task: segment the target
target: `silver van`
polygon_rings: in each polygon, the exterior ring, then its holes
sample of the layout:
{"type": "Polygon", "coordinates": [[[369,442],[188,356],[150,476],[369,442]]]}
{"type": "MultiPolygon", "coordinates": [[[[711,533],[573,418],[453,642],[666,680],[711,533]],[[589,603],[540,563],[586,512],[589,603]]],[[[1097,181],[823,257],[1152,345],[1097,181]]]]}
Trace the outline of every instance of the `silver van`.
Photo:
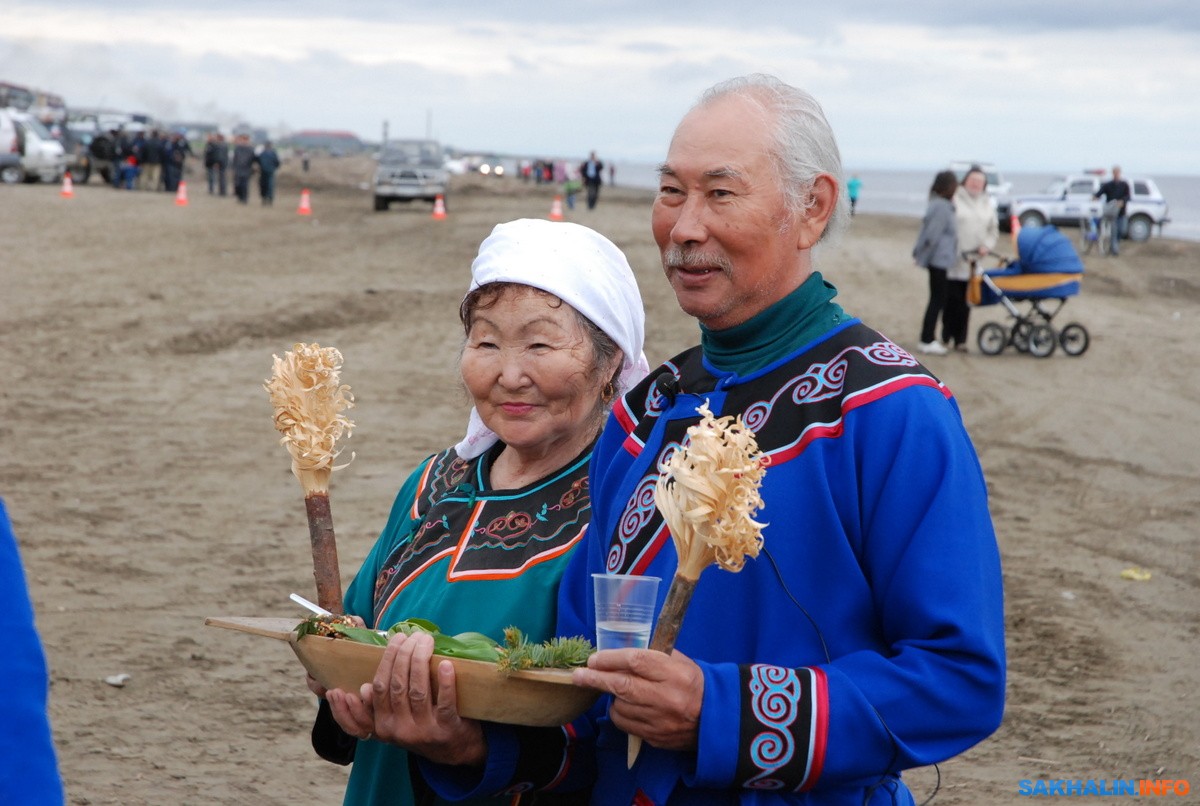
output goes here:
{"type": "Polygon", "coordinates": [[[56,182],[61,180],[66,169],[66,157],[63,147],[37,119],[31,115],[11,109],[0,109],[0,155],[8,155],[8,161],[0,160],[0,180],[9,183],[38,179],[47,182],[56,182]],[[19,163],[13,164],[11,155],[19,155],[19,163]]]}

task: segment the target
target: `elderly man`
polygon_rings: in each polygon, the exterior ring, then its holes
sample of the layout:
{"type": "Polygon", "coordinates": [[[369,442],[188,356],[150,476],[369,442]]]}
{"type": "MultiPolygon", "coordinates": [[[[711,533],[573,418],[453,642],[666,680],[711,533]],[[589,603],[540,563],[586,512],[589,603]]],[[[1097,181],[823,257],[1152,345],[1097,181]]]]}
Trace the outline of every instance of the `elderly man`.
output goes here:
{"type": "MultiPolygon", "coordinates": [[[[913,804],[900,771],[945,760],[987,737],[1001,722],[1005,686],[1001,574],[982,472],[950,391],[902,348],[847,314],[832,300],[836,292],[813,268],[813,247],[846,221],[838,148],[814,98],[769,76],[748,76],[711,88],[675,129],[651,221],[668,279],[683,310],[700,320],[700,344],[663,364],[619,402],[592,455],[592,526],[559,587],[558,633],[595,635],[590,574],[633,573],[672,578],[678,557],[652,495],[660,461],[683,441],[703,402],[717,415],[741,415],[771,459],[762,486],[764,551],[738,574],[711,569],[700,577],[673,654],[631,648],[598,652],[574,682],[608,692],[587,716],[560,730],[513,729],[458,720],[443,667],[441,696],[416,719],[443,732],[426,755],[449,766],[424,764],[426,776],[451,799],[522,791],[585,792],[593,804],[913,804]],[[627,735],[646,743],[631,769],[626,764],[627,735]]],[[[373,692],[396,708],[405,686],[429,687],[409,671],[428,659],[411,643],[389,647],[373,692]]]]}

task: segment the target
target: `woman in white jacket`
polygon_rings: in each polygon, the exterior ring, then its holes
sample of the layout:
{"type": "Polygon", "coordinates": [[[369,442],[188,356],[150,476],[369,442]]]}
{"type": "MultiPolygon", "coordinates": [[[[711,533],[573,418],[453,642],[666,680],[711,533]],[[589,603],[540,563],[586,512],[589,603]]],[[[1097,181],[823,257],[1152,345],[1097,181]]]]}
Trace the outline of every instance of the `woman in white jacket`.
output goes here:
{"type": "Polygon", "coordinates": [[[998,221],[995,201],[986,192],[986,175],[980,167],[972,165],[954,194],[955,215],[959,249],[962,253],[949,269],[947,275],[947,298],[943,321],[942,341],[953,346],[956,351],[967,352],[969,309],[966,298],[969,279],[975,262],[992,251],[998,239],[998,221]],[[962,255],[971,255],[965,260],[962,255]]]}

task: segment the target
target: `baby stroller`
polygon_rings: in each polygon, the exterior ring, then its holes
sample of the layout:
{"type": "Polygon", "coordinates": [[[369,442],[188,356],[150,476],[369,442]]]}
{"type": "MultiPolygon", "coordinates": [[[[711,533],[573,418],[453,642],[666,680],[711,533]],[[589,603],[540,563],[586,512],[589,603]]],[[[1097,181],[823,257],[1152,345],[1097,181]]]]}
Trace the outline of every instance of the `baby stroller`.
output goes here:
{"type": "Polygon", "coordinates": [[[1053,227],[1027,227],[1020,231],[1017,242],[1019,258],[994,269],[974,274],[968,288],[968,301],[975,306],[1002,304],[1010,315],[1011,323],[1007,326],[997,322],[988,322],[979,329],[977,339],[979,350],[986,355],[997,355],[1010,345],[1019,351],[1041,358],[1050,356],[1059,345],[1070,356],[1083,355],[1090,343],[1089,333],[1083,325],[1076,322],[1067,323],[1058,331],[1052,322],[1069,298],[1078,294],[1084,267],[1069,239],[1053,227]],[[1028,303],[1023,311],[1017,304],[1028,303]]]}

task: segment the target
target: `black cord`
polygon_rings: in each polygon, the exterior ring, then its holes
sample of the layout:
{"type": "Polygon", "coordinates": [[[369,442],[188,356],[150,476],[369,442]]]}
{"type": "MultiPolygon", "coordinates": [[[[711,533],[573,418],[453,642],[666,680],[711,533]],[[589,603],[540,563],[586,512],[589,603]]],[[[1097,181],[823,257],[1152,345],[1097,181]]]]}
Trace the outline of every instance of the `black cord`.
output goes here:
{"type": "Polygon", "coordinates": [[[941,777],[939,765],[935,763],[933,766],[936,774],[935,786],[932,792],[927,799],[921,802],[920,806],[927,806],[937,795],[940,789],[941,777]]]}
{"type": "Polygon", "coordinates": [[[815,620],[802,604],[797,600],[788,587],[776,561],[764,545],[762,552],[769,559],[777,577],[786,595],[805,616],[812,626],[821,644],[826,663],[831,663],[832,659],[822,632],[815,620]]]}
{"type": "MultiPolygon", "coordinates": [[[[804,615],[812,626],[821,644],[826,663],[832,663],[830,652],[819,625],[803,605],[798,601],[789,588],[778,564],[765,545],[761,552],[768,558],[785,594],[804,615]]],[[[896,737],[878,710],[871,706],[874,713],[889,737],[893,750],[887,769],[892,769],[899,755],[899,744],[896,737]]],[[[863,800],[863,806],[867,806],[875,790],[884,785],[892,773],[884,773],[877,782],[866,789],[863,800]]],[[[927,799],[921,802],[921,806],[927,806],[936,796],[940,788],[940,766],[933,764],[937,776],[934,789],[927,799]]],[[[895,790],[891,793],[895,804],[895,790]]]]}

